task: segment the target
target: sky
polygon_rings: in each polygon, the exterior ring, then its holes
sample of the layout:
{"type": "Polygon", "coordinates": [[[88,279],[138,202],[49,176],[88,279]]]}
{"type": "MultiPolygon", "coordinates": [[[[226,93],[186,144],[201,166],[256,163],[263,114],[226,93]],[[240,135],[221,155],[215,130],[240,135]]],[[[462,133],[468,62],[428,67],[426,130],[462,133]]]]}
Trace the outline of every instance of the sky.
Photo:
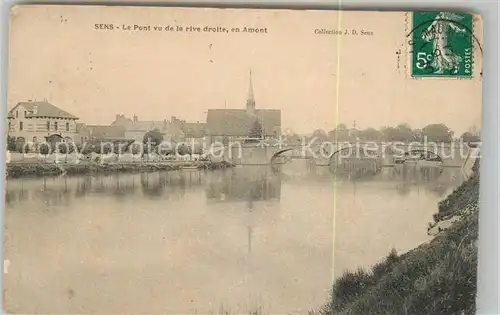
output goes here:
{"type": "MultiPolygon", "coordinates": [[[[363,128],[395,125],[405,122],[415,129],[431,123],[445,123],[456,132],[464,132],[473,125],[481,127],[481,80],[431,79],[416,80],[407,77],[405,69],[409,55],[406,34],[408,28],[406,14],[398,12],[345,12],[340,15],[332,11],[316,11],[168,8],[49,6],[16,7],[12,12],[9,47],[8,108],[22,101],[44,99],[80,118],[81,123],[110,125],[116,114],[137,115],[142,120],[163,120],[174,116],[190,121],[206,121],[206,110],[214,108],[245,108],[250,68],[252,72],[256,107],[262,109],[282,109],[282,127],[300,133],[307,133],[319,128],[329,131],[339,122],[363,128]],[[95,24],[167,26],[224,27],[228,29],[248,27],[267,28],[267,33],[255,34],[236,32],[220,33],[156,31],[95,30],[95,24]],[[314,34],[315,29],[351,29],[371,31],[373,35],[342,36],[314,34]],[[400,48],[403,52],[398,61],[396,53],[400,48]]],[[[475,71],[481,67],[481,57],[476,55],[475,71]]]]}

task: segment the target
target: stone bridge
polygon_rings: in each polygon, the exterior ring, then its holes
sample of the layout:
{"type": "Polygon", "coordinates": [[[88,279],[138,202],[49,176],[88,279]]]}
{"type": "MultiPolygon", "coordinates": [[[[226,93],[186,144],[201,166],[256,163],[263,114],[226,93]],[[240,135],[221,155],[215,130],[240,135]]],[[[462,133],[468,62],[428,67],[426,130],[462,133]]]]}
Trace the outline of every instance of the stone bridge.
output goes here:
{"type": "Polygon", "coordinates": [[[394,158],[411,155],[416,156],[423,154],[434,156],[439,160],[443,162],[443,166],[454,167],[461,167],[464,163],[471,149],[464,143],[411,143],[407,144],[399,143],[366,142],[348,143],[332,143],[328,143],[304,145],[299,144],[291,145],[264,145],[260,143],[254,144],[246,144],[226,146],[222,148],[213,149],[213,159],[229,161],[237,165],[266,165],[276,163],[282,163],[288,159],[308,159],[317,165],[327,166],[337,162],[342,159],[376,158],[381,160],[382,164],[387,165],[394,164],[394,158]]]}

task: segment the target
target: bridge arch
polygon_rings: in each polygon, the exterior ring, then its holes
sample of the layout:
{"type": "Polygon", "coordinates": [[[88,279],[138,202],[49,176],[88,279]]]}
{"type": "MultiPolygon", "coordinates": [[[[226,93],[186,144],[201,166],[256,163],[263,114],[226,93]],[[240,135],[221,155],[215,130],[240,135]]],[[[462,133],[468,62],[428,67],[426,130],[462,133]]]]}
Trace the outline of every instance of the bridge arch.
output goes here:
{"type": "Polygon", "coordinates": [[[329,161],[329,165],[331,166],[333,161],[342,153],[346,151],[351,150],[349,157],[354,157],[361,158],[365,157],[372,158],[378,158],[380,155],[378,151],[377,150],[364,148],[357,146],[349,146],[337,150],[330,155],[329,161]],[[357,153],[359,150],[359,156],[357,153]]]}
{"type": "Polygon", "coordinates": [[[276,152],[275,152],[271,158],[270,163],[272,165],[276,164],[275,163],[276,158],[277,158],[282,154],[286,152],[292,151],[294,149],[292,148],[288,148],[280,150],[276,152]]]}

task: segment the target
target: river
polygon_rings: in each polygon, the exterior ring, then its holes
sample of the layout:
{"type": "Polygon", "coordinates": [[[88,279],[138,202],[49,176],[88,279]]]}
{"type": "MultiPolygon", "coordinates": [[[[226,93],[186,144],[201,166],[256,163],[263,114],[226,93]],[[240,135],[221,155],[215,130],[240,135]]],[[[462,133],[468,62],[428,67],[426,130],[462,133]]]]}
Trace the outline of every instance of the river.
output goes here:
{"type": "Polygon", "coordinates": [[[345,270],[369,266],[385,256],[394,247],[399,253],[409,250],[430,239],[426,232],[438,202],[463,181],[461,169],[446,167],[440,175],[428,176],[385,169],[378,175],[357,179],[334,178],[325,167],[308,168],[298,163],[292,163],[272,172],[269,166],[249,167],[203,172],[194,171],[28,179],[9,180],[7,184],[5,219],[5,258],[11,262],[5,278],[6,309],[14,313],[90,313],[195,314],[246,313],[250,310],[260,310],[266,313],[303,313],[326,302],[333,279],[345,270]]]}

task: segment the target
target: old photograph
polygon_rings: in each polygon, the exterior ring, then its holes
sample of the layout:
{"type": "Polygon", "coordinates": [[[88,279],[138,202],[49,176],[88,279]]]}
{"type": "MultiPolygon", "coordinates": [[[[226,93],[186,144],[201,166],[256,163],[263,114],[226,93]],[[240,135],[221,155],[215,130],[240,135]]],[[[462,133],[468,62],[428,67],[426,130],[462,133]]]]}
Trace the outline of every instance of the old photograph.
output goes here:
{"type": "Polygon", "coordinates": [[[4,225],[4,309],[10,314],[356,314],[476,314],[479,169],[481,147],[482,19],[471,12],[407,12],[57,5],[17,5],[10,14],[7,105],[4,113],[6,174],[4,225]]]}

